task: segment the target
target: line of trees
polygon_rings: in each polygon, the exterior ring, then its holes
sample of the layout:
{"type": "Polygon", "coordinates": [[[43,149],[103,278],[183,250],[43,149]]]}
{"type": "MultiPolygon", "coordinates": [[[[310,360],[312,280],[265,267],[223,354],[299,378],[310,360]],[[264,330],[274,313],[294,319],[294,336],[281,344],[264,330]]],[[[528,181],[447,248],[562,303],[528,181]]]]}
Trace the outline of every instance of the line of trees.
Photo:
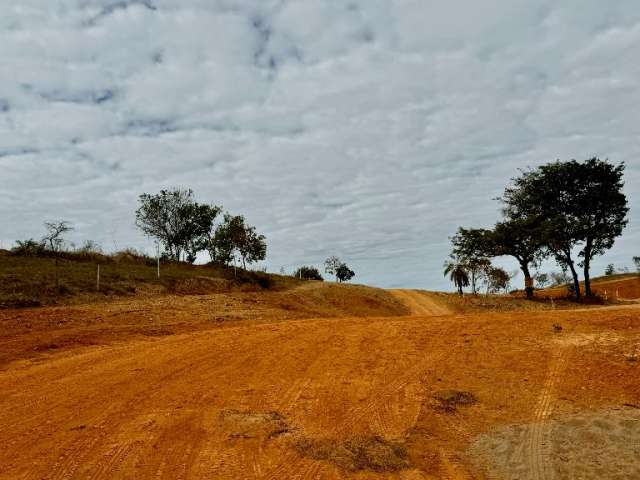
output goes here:
{"type": "Polygon", "coordinates": [[[202,204],[195,201],[193,191],[189,189],[162,190],[156,194],[142,194],[139,198],[139,207],[136,212],[136,225],[148,236],[157,240],[163,247],[163,256],[169,260],[195,262],[199,253],[205,251],[209,253],[211,261],[225,265],[240,260],[244,269],[249,264],[266,259],[267,247],[265,236],[257,233],[255,227],[248,225],[243,216],[224,213],[220,222],[215,222],[224,209],[215,205],[202,204]]]}
{"type": "Polygon", "coordinates": [[[521,172],[520,176],[515,178],[498,199],[502,206],[502,218],[492,229],[460,228],[452,238],[452,260],[461,266],[473,280],[474,266],[496,257],[510,256],[517,260],[525,279],[525,290],[528,298],[533,297],[534,279],[531,271],[547,258],[554,258],[562,269],[570,271],[575,296],[578,300],[582,297],[578,268],[582,269],[584,281],[584,295],[592,296],[590,273],[593,258],[610,249],[627,224],[627,214],[629,210],[623,188],[624,163],[615,165],[605,160],[593,158],[584,161],[558,161],[521,172]]]}

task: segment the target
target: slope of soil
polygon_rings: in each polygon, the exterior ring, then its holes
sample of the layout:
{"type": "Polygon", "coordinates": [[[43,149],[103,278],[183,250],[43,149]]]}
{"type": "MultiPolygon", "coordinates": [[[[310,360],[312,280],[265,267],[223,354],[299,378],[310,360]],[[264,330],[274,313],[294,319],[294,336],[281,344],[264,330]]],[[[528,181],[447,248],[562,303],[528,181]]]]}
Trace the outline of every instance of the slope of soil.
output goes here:
{"type": "MultiPolygon", "coordinates": [[[[557,425],[567,431],[557,454],[579,463],[581,443],[572,446],[571,439],[582,430],[570,430],[576,416],[640,407],[639,369],[640,317],[638,308],[577,311],[557,311],[436,316],[355,317],[351,316],[279,321],[281,313],[269,315],[271,304],[250,306],[247,311],[260,311],[258,318],[224,323],[219,327],[169,336],[129,337],[115,344],[68,349],[62,353],[4,363],[0,375],[0,476],[5,479],[445,479],[516,478],[501,474],[503,449],[521,452],[524,471],[545,479],[560,474],[547,449],[558,448],[547,440],[557,425]],[[486,455],[475,454],[476,439],[495,434],[504,442],[486,455]],[[500,432],[521,424],[521,436],[500,432]]],[[[128,322],[128,315],[143,321],[149,315],[162,326],[177,322],[206,322],[212,312],[206,297],[183,297],[183,303],[158,305],[140,300],[114,317],[104,316],[101,328],[107,330],[128,322]]],[[[341,290],[321,310],[338,315],[350,295],[341,290]]],[[[57,319],[80,326],[83,320],[70,320],[78,311],[61,309],[57,319]]],[[[601,479],[620,478],[605,465],[599,472],[601,479]]],[[[628,455],[630,450],[617,448],[606,446],[611,455],[628,455]]],[[[39,315],[50,310],[32,310],[29,319],[37,324],[39,315]]],[[[356,310],[377,309],[363,300],[356,310]]],[[[104,306],[94,306],[93,315],[100,315],[104,306]]],[[[398,306],[394,298],[384,305],[398,306]]],[[[408,313],[401,304],[397,313],[408,313]]]]}
{"type": "Polygon", "coordinates": [[[352,316],[360,317],[405,315],[409,311],[401,301],[387,291],[367,287],[317,282],[304,282],[298,287],[282,291],[234,292],[195,296],[181,295],[156,295],[145,298],[138,297],[115,300],[107,303],[27,309],[0,309],[0,366],[13,360],[61,353],[70,348],[128,341],[132,339],[151,338],[228,326],[238,322],[274,322],[292,319],[352,316]]]}
{"type": "Polygon", "coordinates": [[[421,315],[434,316],[452,314],[451,310],[435,295],[429,292],[418,290],[397,289],[390,292],[406,305],[409,310],[411,315],[421,315]]]}

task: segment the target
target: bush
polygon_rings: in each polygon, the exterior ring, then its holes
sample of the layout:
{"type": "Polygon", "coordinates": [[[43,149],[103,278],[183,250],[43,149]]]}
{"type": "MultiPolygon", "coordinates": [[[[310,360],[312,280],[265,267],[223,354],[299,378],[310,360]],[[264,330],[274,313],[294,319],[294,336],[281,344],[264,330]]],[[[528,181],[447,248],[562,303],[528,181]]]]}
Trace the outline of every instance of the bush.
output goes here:
{"type": "Polygon", "coordinates": [[[35,240],[31,238],[23,241],[16,241],[16,245],[11,251],[14,255],[21,256],[41,256],[46,254],[46,249],[44,244],[35,240]]]}
{"type": "Polygon", "coordinates": [[[314,280],[323,281],[323,278],[319,271],[316,267],[310,266],[303,266],[298,268],[293,275],[296,278],[304,280],[314,280]]]}

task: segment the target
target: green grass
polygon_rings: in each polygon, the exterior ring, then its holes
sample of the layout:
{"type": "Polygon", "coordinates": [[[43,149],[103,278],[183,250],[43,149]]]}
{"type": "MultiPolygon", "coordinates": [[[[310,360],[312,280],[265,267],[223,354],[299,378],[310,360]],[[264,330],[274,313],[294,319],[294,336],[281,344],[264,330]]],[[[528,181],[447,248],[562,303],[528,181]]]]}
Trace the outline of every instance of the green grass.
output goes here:
{"type": "Polygon", "coordinates": [[[155,260],[126,254],[113,256],[94,254],[63,253],[58,263],[59,287],[56,287],[56,260],[50,256],[19,256],[2,250],[0,254],[0,308],[26,307],[100,300],[143,293],[205,294],[237,288],[250,289],[281,289],[297,284],[297,280],[289,277],[249,271],[216,265],[195,265],[173,262],[161,264],[161,276],[158,280],[155,260]],[[98,264],[100,265],[100,290],[97,291],[96,279],[98,264]]]}

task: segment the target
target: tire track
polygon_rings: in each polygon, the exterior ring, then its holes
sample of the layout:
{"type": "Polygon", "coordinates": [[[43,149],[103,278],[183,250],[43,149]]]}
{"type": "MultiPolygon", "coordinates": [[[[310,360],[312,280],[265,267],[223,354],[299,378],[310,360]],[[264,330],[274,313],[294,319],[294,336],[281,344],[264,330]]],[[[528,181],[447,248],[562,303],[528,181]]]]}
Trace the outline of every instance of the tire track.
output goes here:
{"type": "MultiPolygon", "coordinates": [[[[343,422],[338,426],[327,431],[328,437],[341,437],[346,435],[366,417],[369,423],[379,421],[386,428],[385,422],[381,419],[380,408],[386,411],[390,410],[390,400],[401,393],[413,381],[420,383],[428,368],[444,360],[454,353],[450,350],[446,350],[441,353],[428,355],[401,375],[396,376],[392,381],[385,383],[383,387],[370,395],[367,401],[350,409],[347,413],[343,422]]],[[[277,465],[260,478],[267,480],[280,480],[284,478],[295,478],[300,480],[313,479],[321,467],[319,462],[301,458],[299,454],[290,448],[284,454],[277,465]]],[[[451,336],[456,330],[456,325],[451,325],[441,334],[446,337],[451,336]]]]}
{"type": "Polygon", "coordinates": [[[560,345],[557,350],[553,352],[548,373],[534,411],[534,420],[529,427],[527,434],[525,461],[526,468],[532,480],[549,480],[554,477],[548,461],[550,444],[548,419],[552,415],[554,407],[554,391],[561,379],[567,364],[567,360],[571,349],[570,345],[560,345]]]}

